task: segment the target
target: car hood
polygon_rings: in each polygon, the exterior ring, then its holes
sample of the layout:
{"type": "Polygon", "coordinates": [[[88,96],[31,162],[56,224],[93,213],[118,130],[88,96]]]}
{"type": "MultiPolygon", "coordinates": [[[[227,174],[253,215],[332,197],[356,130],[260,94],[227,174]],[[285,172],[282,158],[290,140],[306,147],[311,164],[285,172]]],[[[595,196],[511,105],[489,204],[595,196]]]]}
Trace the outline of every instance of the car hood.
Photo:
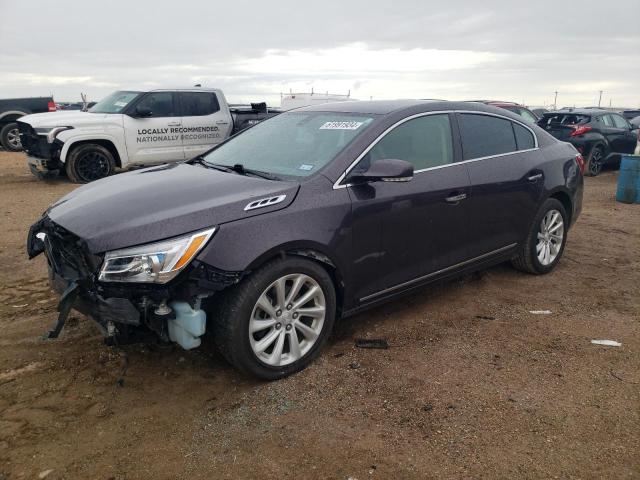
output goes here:
{"type": "Polygon", "coordinates": [[[92,254],[157,241],[252,216],[259,215],[286,208],[296,196],[300,184],[292,182],[276,181],[224,172],[198,165],[175,164],[154,167],[113,176],[82,186],[59,200],[45,212],[51,220],[84,240],[92,254]],[[284,200],[270,206],[245,210],[249,202],[285,194],[284,200]]]}
{"type": "Polygon", "coordinates": [[[94,124],[102,124],[108,121],[122,122],[120,114],[104,114],[76,111],[59,111],[57,112],[52,112],[27,115],[20,118],[20,122],[27,123],[35,128],[66,126],[71,126],[75,127],[94,124]]]}

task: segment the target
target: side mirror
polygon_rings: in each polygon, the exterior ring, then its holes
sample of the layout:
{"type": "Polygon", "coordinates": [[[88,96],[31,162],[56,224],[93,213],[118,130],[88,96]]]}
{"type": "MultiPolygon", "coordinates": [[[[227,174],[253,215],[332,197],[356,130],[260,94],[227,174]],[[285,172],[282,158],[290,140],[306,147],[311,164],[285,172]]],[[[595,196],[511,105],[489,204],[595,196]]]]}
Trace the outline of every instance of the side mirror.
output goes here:
{"type": "Polygon", "coordinates": [[[382,159],[374,162],[366,172],[353,174],[347,178],[350,183],[360,184],[380,181],[387,182],[408,182],[413,178],[414,168],[412,164],[404,160],[392,159],[382,159]]]}
{"type": "Polygon", "coordinates": [[[150,108],[143,106],[138,106],[135,108],[135,112],[134,112],[136,117],[148,117],[152,115],[152,111],[150,108]]]}

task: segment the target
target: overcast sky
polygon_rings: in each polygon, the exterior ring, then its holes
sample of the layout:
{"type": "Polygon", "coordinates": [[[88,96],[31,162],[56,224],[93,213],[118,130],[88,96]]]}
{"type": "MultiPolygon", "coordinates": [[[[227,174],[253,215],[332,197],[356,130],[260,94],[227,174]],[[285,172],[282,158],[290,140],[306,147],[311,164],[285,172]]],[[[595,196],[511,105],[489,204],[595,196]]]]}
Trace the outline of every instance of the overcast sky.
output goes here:
{"type": "Polygon", "coordinates": [[[602,105],[640,107],[640,0],[584,0],[567,2],[542,0],[348,1],[156,1],[0,0],[0,98],[54,94],[57,101],[78,100],[80,91],[95,100],[116,89],[127,87],[189,86],[197,83],[223,89],[232,102],[266,100],[278,106],[281,92],[304,91],[347,93],[358,99],[421,98],[510,100],[535,105],[552,105],[555,91],[559,91],[558,106],[597,104],[599,90],[604,90],[602,105]]]}

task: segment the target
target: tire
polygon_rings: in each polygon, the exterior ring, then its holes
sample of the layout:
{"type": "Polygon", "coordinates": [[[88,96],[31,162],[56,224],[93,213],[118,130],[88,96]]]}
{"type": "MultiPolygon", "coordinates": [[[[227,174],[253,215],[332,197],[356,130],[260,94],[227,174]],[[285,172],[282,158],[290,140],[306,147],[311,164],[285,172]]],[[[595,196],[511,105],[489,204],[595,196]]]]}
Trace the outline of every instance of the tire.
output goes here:
{"type": "Polygon", "coordinates": [[[75,147],[68,155],[65,164],[65,170],[70,180],[75,183],[86,183],[106,177],[112,174],[115,169],[115,161],[113,156],[110,151],[101,145],[88,143],[75,147]]]}
{"type": "Polygon", "coordinates": [[[215,345],[229,363],[244,372],[264,380],[276,380],[304,369],[318,356],[332,330],[336,313],[336,296],[333,282],[328,272],[319,263],[300,257],[292,256],[270,262],[248,276],[237,285],[224,292],[211,317],[213,338],[215,345]],[[299,294],[292,299],[293,308],[288,311],[286,302],[278,302],[276,282],[284,278],[284,299],[291,295],[295,282],[300,278],[299,294]],[[311,312],[310,308],[320,311],[322,307],[322,299],[324,307],[324,316],[313,318],[305,316],[302,311],[311,312]],[[313,286],[316,293],[306,303],[302,298],[311,292],[313,286]],[[261,299],[269,302],[268,308],[263,310],[261,299]],[[292,334],[297,340],[297,353],[292,343],[292,334]],[[304,302],[295,309],[297,299],[304,302]],[[250,334],[250,327],[256,327],[255,331],[250,334]],[[307,328],[299,327],[302,322],[307,328]]]}
{"type": "Polygon", "coordinates": [[[15,152],[23,150],[20,140],[18,127],[17,123],[9,123],[4,126],[0,131],[0,142],[6,150],[15,152]]]}
{"type": "Polygon", "coordinates": [[[587,160],[587,166],[585,170],[585,175],[590,176],[596,176],[600,174],[602,170],[604,163],[604,149],[602,145],[597,145],[592,148],[587,160]]]}
{"type": "Polygon", "coordinates": [[[533,274],[545,274],[551,272],[558,263],[563,253],[566,244],[568,228],[568,217],[565,209],[561,202],[553,198],[549,198],[541,206],[534,220],[526,240],[517,256],[512,259],[512,264],[517,270],[533,274]],[[557,213],[562,221],[561,227],[556,228],[557,223],[546,223],[553,232],[547,236],[542,222],[553,219],[557,213]],[[562,238],[557,238],[559,230],[562,238]],[[549,258],[544,256],[548,250],[549,258]],[[538,256],[541,251],[542,259],[538,256]]]}

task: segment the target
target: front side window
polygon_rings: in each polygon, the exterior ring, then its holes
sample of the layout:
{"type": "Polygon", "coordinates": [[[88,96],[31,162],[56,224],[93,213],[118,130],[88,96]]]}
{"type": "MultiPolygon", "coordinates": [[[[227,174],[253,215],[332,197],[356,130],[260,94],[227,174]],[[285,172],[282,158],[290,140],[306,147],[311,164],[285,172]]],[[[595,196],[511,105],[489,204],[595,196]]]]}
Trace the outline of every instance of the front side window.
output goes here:
{"type": "Polygon", "coordinates": [[[463,152],[463,156],[464,160],[474,159],[502,154],[517,151],[516,139],[511,121],[502,118],[478,114],[459,114],[458,118],[462,140],[463,152]]]}
{"type": "Polygon", "coordinates": [[[231,167],[240,163],[245,169],[252,169],[286,177],[304,177],[314,174],[331,161],[350,143],[367,129],[374,119],[370,116],[325,112],[290,112],[273,117],[258,124],[217,147],[204,157],[206,163],[231,167]]]}
{"type": "Polygon", "coordinates": [[[109,95],[93,106],[88,111],[92,113],[113,114],[121,113],[133,100],[141,95],[141,92],[129,91],[118,91],[109,95]]]}
{"type": "Polygon", "coordinates": [[[618,128],[629,129],[629,125],[627,121],[625,119],[618,115],[611,115],[615,127],[618,128]]]}
{"type": "Polygon", "coordinates": [[[452,163],[454,160],[451,128],[448,114],[439,114],[435,115],[428,115],[410,120],[398,126],[381,139],[363,158],[354,171],[366,171],[372,163],[381,159],[395,159],[404,160],[412,163],[416,171],[452,163]]]}
{"type": "Polygon", "coordinates": [[[182,116],[201,116],[210,115],[220,110],[219,103],[215,94],[211,92],[183,92],[178,94],[179,96],[182,107],[182,116]]]}
{"type": "Polygon", "coordinates": [[[136,108],[142,107],[150,109],[151,113],[150,118],[158,117],[168,117],[175,116],[175,111],[173,101],[173,94],[170,92],[152,92],[144,96],[136,106],[136,108]]]}

